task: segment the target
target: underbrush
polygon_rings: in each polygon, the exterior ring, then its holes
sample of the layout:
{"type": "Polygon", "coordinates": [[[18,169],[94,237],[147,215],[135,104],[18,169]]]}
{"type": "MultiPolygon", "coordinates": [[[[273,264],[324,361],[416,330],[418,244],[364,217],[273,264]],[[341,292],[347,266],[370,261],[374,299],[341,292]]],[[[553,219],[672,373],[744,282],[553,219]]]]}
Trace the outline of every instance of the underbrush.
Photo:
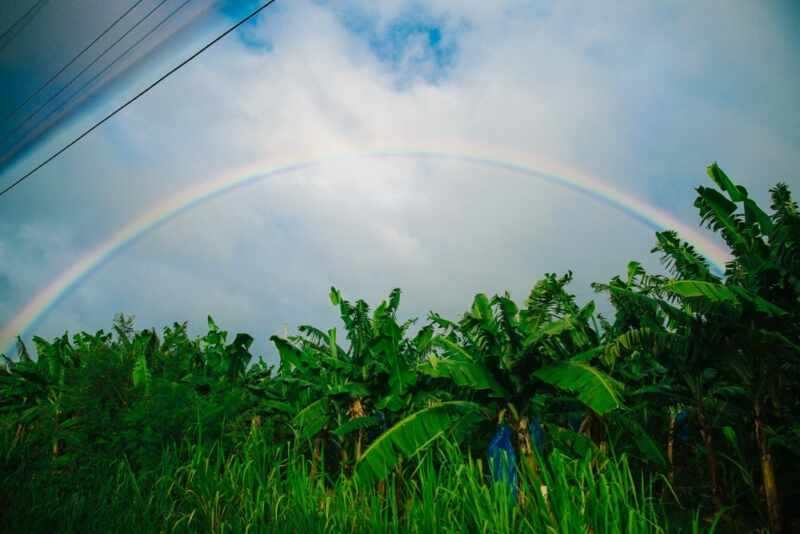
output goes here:
{"type": "Polygon", "coordinates": [[[32,470],[18,469],[3,481],[2,490],[9,502],[1,526],[8,531],[45,532],[282,532],[460,532],[514,533],[525,532],[593,533],[686,532],[713,531],[715,525],[701,522],[697,514],[681,507],[665,481],[634,477],[626,457],[572,458],[556,450],[541,459],[536,475],[520,473],[516,487],[502,480],[493,481],[485,462],[445,442],[396,468],[385,481],[362,483],[356,476],[321,474],[308,458],[295,452],[299,447],[276,448],[257,435],[235,450],[223,451],[221,447],[190,444],[165,450],[154,468],[135,470],[126,458],[89,465],[51,465],[32,470]]]}

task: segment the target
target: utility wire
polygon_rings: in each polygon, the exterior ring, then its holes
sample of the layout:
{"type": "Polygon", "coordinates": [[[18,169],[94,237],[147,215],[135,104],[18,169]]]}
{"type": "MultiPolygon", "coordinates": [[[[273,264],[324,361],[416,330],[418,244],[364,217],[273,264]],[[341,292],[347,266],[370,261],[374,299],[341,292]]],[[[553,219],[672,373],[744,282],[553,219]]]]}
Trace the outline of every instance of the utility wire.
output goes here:
{"type": "Polygon", "coordinates": [[[17,26],[30,17],[49,0],[39,0],[33,5],[7,29],[0,36],[0,50],[4,49],[13,39],[15,35],[13,35],[5,42],[2,41],[17,28],[17,26]]]}
{"type": "Polygon", "coordinates": [[[56,73],[42,85],[23,102],[16,107],[10,114],[3,118],[3,123],[15,115],[28,104],[31,100],[37,96],[63,73],[67,69],[77,61],[84,54],[111,30],[126,16],[144,0],[138,0],[99,35],[76,55],[56,73]]]}
{"type": "MultiPolygon", "coordinates": [[[[139,39],[125,50],[106,66],[85,83],[74,93],[57,107],[51,110],[39,123],[39,125],[45,124],[49,118],[62,109],[71,101],[92,85],[97,80],[107,72],[120,60],[159,29],[188,4],[193,0],[186,0],[177,7],[139,39]]],[[[14,155],[14,149],[27,141],[23,135],[0,159],[0,166],[14,155]]],[[[33,127],[28,133],[33,133],[37,127],[33,127]]]]}
{"type": "Polygon", "coordinates": [[[131,27],[109,46],[98,55],[66,84],[62,87],[40,106],[34,111],[28,115],[15,127],[9,132],[6,141],[11,141],[11,137],[17,132],[24,127],[27,122],[50,104],[88,70],[92,67],[113,48],[153,14],[158,9],[170,0],[162,0],[149,11],[131,27]]]}
{"type": "Polygon", "coordinates": [[[0,196],[4,195],[46,165],[52,161],[121,111],[144,95],[222,39],[253,18],[277,0],[269,0],[243,18],[177,65],[171,69],[155,81],[107,115],[59,150],[1,191],[0,196]]]}

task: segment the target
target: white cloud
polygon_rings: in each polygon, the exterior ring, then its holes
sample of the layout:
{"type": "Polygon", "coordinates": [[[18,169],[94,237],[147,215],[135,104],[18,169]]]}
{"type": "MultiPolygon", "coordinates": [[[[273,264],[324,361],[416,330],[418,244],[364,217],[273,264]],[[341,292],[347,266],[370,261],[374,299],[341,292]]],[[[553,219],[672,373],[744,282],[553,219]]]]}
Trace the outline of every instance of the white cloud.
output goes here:
{"type": "MultiPolygon", "coordinates": [[[[35,255],[24,251],[5,273],[16,289],[16,306],[74,257],[165,196],[240,168],[309,159],[325,154],[414,147],[437,152],[478,145],[486,154],[519,153],[603,177],[617,187],[647,197],[692,223],[691,186],[702,179],[703,166],[716,158],[751,189],[764,189],[763,181],[793,177],[775,173],[797,167],[797,140],[790,131],[798,116],[768,122],[779,102],[790,103],[799,82],[770,8],[709,3],[706,11],[686,2],[657,7],[633,2],[614,11],[582,4],[455,2],[440,0],[422,5],[394,2],[333,4],[296,1],[264,16],[245,41],[225,40],[66,154],[17,195],[21,203],[10,211],[46,235],[63,226],[72,238],[70,251],[43,260],[47,267],[22,274],[35,255]],[[376,43],[418,8],[426,25],[436,24],[451,57],[443,68],[424,31],[413,31],[391,62],[376,51],[376,43]],[[755,87],[764,92],[764,101],[740,107],[755,87]],[[727,85],[732,70],[750,76],[738,86],[727,85]],[[353,12],[362,17],[367,29],[352,31],[353,12]],[[269,41],[269,51],[253,49],[252,42],[269,41]],[[784,70],[773,85],[770,75],[777,66],[784,70]]],[[[609,207],[556,186],[495,168],[447,160],[402,158],[348,158],[250,185],[208,202],[165,225],[107,265],[52,313],[41,328],[56,331],[64,324],[107,325],[114,311],[133,311],[147,324],[190,318],[201,322],[207,312],[264,337],[285,325],[333,320],[325,295],[330,284],[341,286],[349,296],[378,300],[396,285],[405,288],[408,313],[423,315],[432,308],[453,314],[467,306],[473,292],[511,290],[521,300],[535,279],[548,271],[576,270],[576,292],[589,299],[588,283],[621,272],[627,259],[644,259],[653,232],[609,207]]],[[[31,240],[7,220],[0,234],[3,258],[13,243],[31,240]]],[[[0,307],[0,323],[11,312],[0,307]]]]}

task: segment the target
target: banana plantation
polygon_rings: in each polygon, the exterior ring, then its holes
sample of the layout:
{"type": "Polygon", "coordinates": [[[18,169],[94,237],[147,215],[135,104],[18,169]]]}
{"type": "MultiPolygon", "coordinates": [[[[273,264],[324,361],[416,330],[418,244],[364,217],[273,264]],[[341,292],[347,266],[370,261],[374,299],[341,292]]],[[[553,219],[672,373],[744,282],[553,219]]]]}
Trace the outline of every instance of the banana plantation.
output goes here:
{"type": "Polygon", "coordinates": [[[570,292],[571,273],[545,275],[521,302],[506,295],[477,295],[461,317],[447,318],[433,312],[423,320],[399,321],[400,289],[375,307],[331,289],[330,300],[345,327],[336,330],[299,325],[295,335],[271,336],[274,366],[251,354],[251,335],[230,335],[209,317],[207,334],[194,339],[180,322],[159,332],[135,329],[132,318],[117,316],[110,332],[83,333],[47,340],[37,337],[0,367],[0,529],[11,532],[626,532],[795,532],[800,530],[800,466],[800,211],[783,183],[769,190],[770,206],[762,208],[716,165],[710,166],[710,186],[696,189],[700,222],[725,242],[732,256],[721,274],[674,231],[657,232],[653,253],[659,255],[665,270],[652,274],[633,260],[622,274],[592,287],[614,310],[605,318],[591,302],[578,302],[570,292]]]}

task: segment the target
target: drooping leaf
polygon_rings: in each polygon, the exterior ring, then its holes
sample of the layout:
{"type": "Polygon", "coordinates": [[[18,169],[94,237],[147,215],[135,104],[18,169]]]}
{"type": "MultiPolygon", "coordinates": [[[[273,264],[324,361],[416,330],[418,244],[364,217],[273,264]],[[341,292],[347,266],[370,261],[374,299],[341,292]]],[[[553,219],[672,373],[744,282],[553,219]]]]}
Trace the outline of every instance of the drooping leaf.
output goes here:
{"type": "Polygon", "coordinates": [[[447,337],[441,336],[435,336],[432,341],[433,345],[443,348],[449,355],[456,357],[461,360],[469,361],[473,361],[476,359],[458,343],[447,337]]]}
{"type": "Polygon", "coordinates": [[[270,339],[278,350],[282,366],[291,369],[292,367],[302,369],[306,368],[305,367],[301,352],[294,346],[286,340],[278,336],[274,335],[270,337],[270,339]]]}
{"type": "Polygon", "coordinates": [[[573,326],[572,317],[568,315],[562,318],[552,321],[542,325],[538,328],[529,334],[525,341],[525,345],[531,345],[546,337],[556,336],[574,327],[573,326]]]}
{"type": "Polygon", "coordinates": [[[490,390],[499,397],[505,396],[506,392],[496,381],[486,367],[480,363],[472,360],[460,360],[449,358],[441,359],[431,355],[419,368],[420,372],[429,376],[437,378],[449,378],[457,385],[475,390],[490,390]]]}
{"type": "Polygon", "coordinates": [[[736,295],[727,287],[721,284],[696,280],[674,280],[665,284],[664,288],[669,292],[683,298],[705,298],[712,302],[718,303],[723,302],[732,303],[736,303],[736,295]]]}
{"type": "Polygon", "coordinates": [[[297,431],[298,435],[301,439],[306,439],[315,435],[321,431],[327,423],[329,418],[328,409],[328,399],[324,397],[313,402],[296,414],[292,421],[292,426],[297,431]]]}
{"type": "Polygon", "coordinates": [[[547,383],[567,391],[577,394],[578,399],[597,413],[602,415],[622,405],[620,394],[622,387],[620,383],[598,369],[582,361],[573,361],[569,360],[545,367],[534,372],[534,376],[547,383]]]}
{"type": "Polygon", "coordinates": [[[704,298],[711,302],[718,303],[724,302],[734,304],[743,301],[753,304],[758,311],[772,315],[784,315],[785,311],[777,306],[739,286],[732,285],[728,286],[722,284],[692,280],[676,280],[668,282],[664,287],[667,291],[683,298],[704,298]]]}
{"type": "Polygon", "coordinates": [[[441,403],[414,413],[401,420],[375,440],[366,450],[356,466],[357,477],[362,480],[377,480],[385,478],[394,466],[404,458],[413,456],[441,436],[456,431],[459,424],[469,417],[480,413],[480,407],[474,403],[462,401],[450,401],[441,403]]]}

